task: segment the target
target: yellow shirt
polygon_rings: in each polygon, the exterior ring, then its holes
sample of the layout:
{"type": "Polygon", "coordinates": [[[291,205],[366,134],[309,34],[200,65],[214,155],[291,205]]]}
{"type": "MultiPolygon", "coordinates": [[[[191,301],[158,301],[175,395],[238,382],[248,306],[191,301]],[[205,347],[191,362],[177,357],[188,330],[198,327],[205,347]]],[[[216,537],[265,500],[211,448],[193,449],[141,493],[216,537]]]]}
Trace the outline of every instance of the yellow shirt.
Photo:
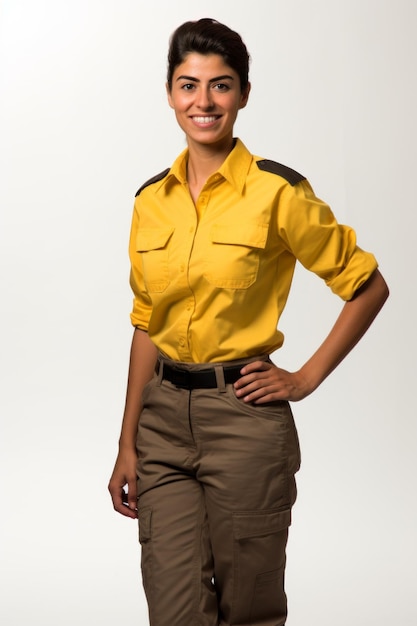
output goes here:
{"type": "Polygon", "coordinates": [[[237,140],[234,148],[220,168],[206,181],[195,207],[189,192],[186,179],[187,149],[159,179],[145,185],[136,196],[130,240],[131,284],[134,294],[134,304],[131,318],[133,325],[147,331],[157,347],[171,359],[188,362],[216,362],[272,353],[283,344],[283,335],[277,326],[287,300],[296,261],[323,278],[331,289],[344,300],[349,300],[378,266],[374,256],[357,247],[355,232],[349,227],[338,224],[329,207],[315,196],[308,182],[296,173],[277,166],[276,173],[258,157],[251,155],[241,141],[237,140]]]}

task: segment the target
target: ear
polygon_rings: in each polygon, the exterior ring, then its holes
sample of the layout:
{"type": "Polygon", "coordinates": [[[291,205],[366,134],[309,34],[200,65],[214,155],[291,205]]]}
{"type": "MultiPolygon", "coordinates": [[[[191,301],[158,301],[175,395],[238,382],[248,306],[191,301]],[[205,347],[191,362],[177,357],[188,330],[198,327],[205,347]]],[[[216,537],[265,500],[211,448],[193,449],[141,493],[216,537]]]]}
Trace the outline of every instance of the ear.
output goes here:
{"type": "Polygon", "coordinates": [[[174,108],[174,106],[173,104],[171,90],[170,90],[168,82],[165,85],[166,89],[167,97],[169,105],[172,108],[174,108]]]}
{"type": "Polygon", "coordinates": [[[239,107],[239,109],[243,109],[247,104],[249,98],[249,94],[251,89],[251,83],[248,83],[248,84],[244,91],[242,91],[241,96],[241,101],[239,107]]]}

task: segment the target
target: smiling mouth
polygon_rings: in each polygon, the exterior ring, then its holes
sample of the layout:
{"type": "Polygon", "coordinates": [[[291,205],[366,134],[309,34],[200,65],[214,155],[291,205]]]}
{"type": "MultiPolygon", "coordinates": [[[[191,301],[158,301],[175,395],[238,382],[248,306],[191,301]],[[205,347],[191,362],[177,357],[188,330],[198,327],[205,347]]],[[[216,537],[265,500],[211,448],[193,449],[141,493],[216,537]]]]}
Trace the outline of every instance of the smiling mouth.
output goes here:
{"type": "Polygon", "coordinates": [[[216,121],[221,117],[217,115],[215,116],[211,115],[213,116],[192,116],[192,120],[197,123],[200,124],[208,124],[212,123],[216,121]]]}

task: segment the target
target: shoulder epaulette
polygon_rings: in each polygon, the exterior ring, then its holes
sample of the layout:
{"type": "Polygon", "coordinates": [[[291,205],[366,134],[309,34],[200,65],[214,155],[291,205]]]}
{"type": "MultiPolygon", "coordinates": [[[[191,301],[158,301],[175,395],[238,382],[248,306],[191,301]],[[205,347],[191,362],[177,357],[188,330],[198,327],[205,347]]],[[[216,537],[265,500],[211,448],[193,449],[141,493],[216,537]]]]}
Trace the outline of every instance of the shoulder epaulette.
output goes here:
{"type": "Polygon", "coordinates": [[[305,177],[296,171],[286,166],[271,160],[264,159],[256,162],[259,169],[278,175],[282,177],[293,186],[301,181],[305,180],[305,177]]]}
{"type": "Polygon", "coordinates": [[[170,170],[170,168],[168,168],[156,175],[151,178],[142,185],[136,193],[135,196],[136,197],[140,194],[142,190],[148,186],[161,180],[167,175],[170,170]]]}

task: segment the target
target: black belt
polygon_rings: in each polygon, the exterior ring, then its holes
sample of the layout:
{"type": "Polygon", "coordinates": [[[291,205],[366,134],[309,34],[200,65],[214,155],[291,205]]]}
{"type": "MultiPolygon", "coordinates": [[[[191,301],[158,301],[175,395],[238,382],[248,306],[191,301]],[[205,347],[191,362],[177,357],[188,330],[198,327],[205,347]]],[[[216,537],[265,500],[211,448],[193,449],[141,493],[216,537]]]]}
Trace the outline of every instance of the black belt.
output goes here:
{"type": "MultiPolygon", "coordinates": [[[[218,386],[215,369],[211,368],[198,371],[192,371],[178,368],[163,362],[163,368],[162,379],[167,380],[178,387],[186,389],[209,388],[215,388],[218,386]]],[[[238,366],[226,366],[222,367],[225,384],[232,384],[242,376],[240,371],[244,364],[238,366]]],[[[158,369],[159,371],[159,362],[158,369]]]]}

